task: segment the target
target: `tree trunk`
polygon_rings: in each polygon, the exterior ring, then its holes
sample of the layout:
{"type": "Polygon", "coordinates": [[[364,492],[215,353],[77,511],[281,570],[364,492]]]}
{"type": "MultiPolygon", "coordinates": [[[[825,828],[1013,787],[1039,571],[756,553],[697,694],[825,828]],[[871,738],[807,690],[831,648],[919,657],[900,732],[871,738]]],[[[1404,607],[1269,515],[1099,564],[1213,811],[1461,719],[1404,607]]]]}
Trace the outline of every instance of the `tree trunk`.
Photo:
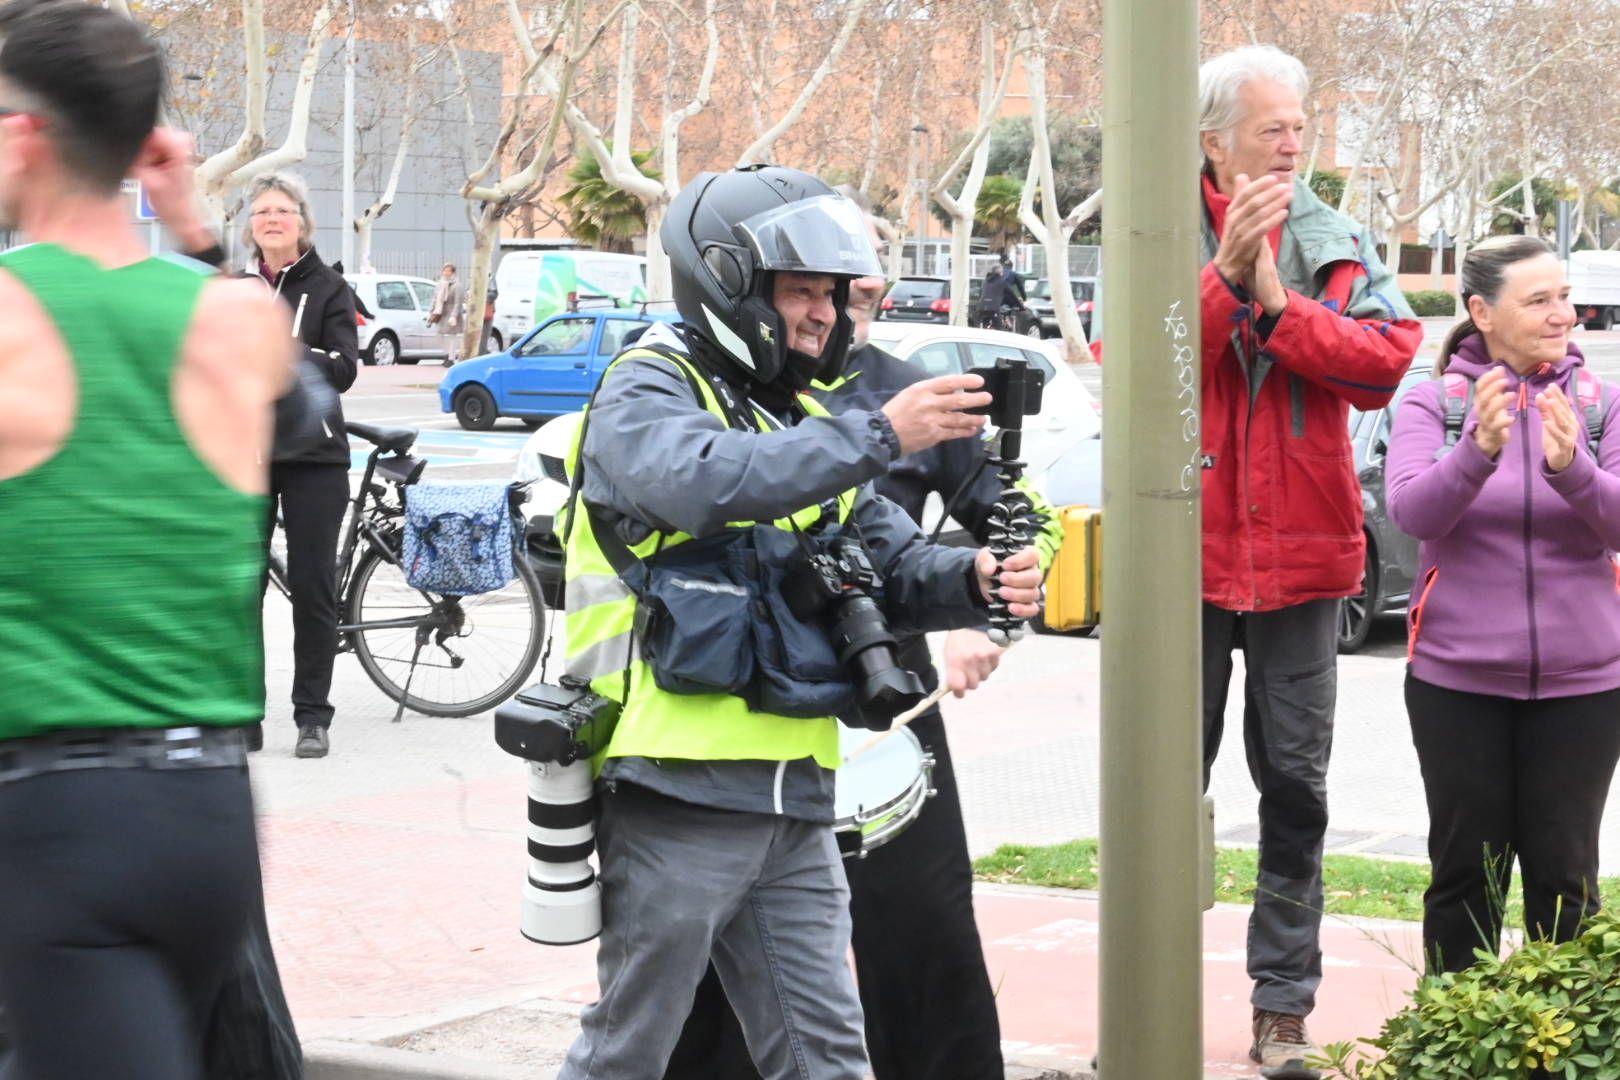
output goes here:
{"type": "Polygon", "coordinates": [[[415,117],[416,86],[419,67],[415,61],[416,51],[416,29],[414,21],[408,31],[406,51],[406,88],[399,143],[383,192],[352,224],[356,234],[355,270],[369,271],[373,223],[390,209],[396,197],[398,185],[407,156],[415,117]]]}
{"type": "MultiPolygon", "coordinates": [[[[1033,228],[1035,221],[1026,222],[1044,245],[1054,313],[1070,363],[1088,357],[1086,333],[1077,311],[1069,275],[1068,243],[1073,230],[1064,228],[1057,200],[1047,115],[1045,53],[1038,41],[1024,60],[1031,108],[1032,143],[1030,173],[1039,181],[1042,197],[1038,231],[1033,228]]],[[[1022,208],[1028,204],[1033,194],[1027,183],[1022,208]]]]}
{"type": "Polygon", "coordinates": [[[901,277],[905,243],[908,237],[903,216],[899,224],[880,218],[874,217],[874,223],[880,235],[888,243],[888,263],[885,277],[888,282],[893,283],[901,277]]]}
{"type": "Polygon", "coordinates": [[[981,38],[982,78],[976,131],[931,189],[933,198],[951,217],[952,283],[950,325],[967,325],[969,309],[969,257],[976,205],[986,171],[990,147],[987,135],[1006,93],[1014,63],[1023,50],[1025,39],[1023,31],[1016,33],[1007,50],[1006,63],[998,80],[994,28],[987,18],[983,24],[981,38]],[[947,188],[964,165],[969,168],[961,190],[953,195],[947,188]]]}
{"type": "Polygon", "coordinates": [[[477,206],[475,227],[473,231],[474,245],[468,269],[466,303],[467,317],[464,322],[461,356],[466,357],[479,356],[485,306],[501,216],[497,203],[483,202],[477,206]]]}
{"type": "MultiPolygon", "coordinates": [[[[647,274],[647,298],[651,301],[666,301],[673,300],[671,265],[661,240],[661,227],[666,215],[671,198],[667,194],[646,203],[647,240],[646,246],[647,274]]],[[[671,310],[666,307],[661,310],[671,310]]]]}

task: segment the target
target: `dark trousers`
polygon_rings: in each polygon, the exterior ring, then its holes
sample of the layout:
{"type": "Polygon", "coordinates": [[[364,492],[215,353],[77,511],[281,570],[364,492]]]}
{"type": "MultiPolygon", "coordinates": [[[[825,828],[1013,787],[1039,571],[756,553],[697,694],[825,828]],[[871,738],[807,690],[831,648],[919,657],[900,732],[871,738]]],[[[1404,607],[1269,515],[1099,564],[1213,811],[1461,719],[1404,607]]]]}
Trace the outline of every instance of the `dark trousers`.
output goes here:
{"type": "Polygon", "coordinates": [[[329,699],[332,674],[338,643],[337,546],[349,493],[348,468],[340,464],[273,463],[270,472],[270,525],[272,530],[278,505],[282,516],[287,548],[287,569],[293,613],[294,644],[293,719],[298,726],[330,727],[334,711],[329,699]]]}
{"type": "Polygon", "coordinates": [[[204,1080],[204,1029],[211,1010],[237,961],[261,888],[252,800],[245,768],[153,769],[98,768],[51,773],[0,786],[0,996],[13,1046],[13,1074],[27,1080],[116,1077],[126,1080],[204,1080]]]}
{"type": "Polygon", "coordinates": [[[1405,696],[1430,816],[1429,850],[1433,877],[1425,896],[1424,948],[1431,970],[1456,971],[1472,965],[1477,947],[1495,954],[1500,944],[1501,908],[1507,897],[1514,857],[1518,859],[1523,881],[1526,930],[1533,936],[1567,940],[1577,935],[1582,922],[1600,909],[1597,886],[1599,825],[1620,751],[1620,691],[1527,701],[1455,691],[1407,675],[1405,696]]]}
{"type": "Polygon", "coordinates": [[[1259,1009],[1299,1016],[1310,1014],[1321,978],[1322,853],[1327,820],[1326,775],[1330,756],[1336,692],[1337,600],[1316,600],[1269,612],[1240,614],[1205,604],[1203,610],[1204,783],[1206,788],[1222,737],[1233,648],[1243,648],[1246,666],[1244,740],[1250,774],[1259,792],[1259,868],[1256,895],[1248,933],[1248,972],[1254,983],[1251,1003],[1259,1009]]]}
{"type": "MultiPolygon", "coordinates": [[[[937,793],[909,829],[865,858],[844,860],[851,892],[852,942],[871,1068],[876,1080],[986,1080],[1004,1075],[998,1014],[972,907],[972,874],[957,787],[942,718],[934,709],[909,725],[935,759],[933,779],[937,793]]],[[[701,984],[680,1041],[665,1073],[666,1080],[758,1080],[739,1026],[712,967],[701,984]]]]}

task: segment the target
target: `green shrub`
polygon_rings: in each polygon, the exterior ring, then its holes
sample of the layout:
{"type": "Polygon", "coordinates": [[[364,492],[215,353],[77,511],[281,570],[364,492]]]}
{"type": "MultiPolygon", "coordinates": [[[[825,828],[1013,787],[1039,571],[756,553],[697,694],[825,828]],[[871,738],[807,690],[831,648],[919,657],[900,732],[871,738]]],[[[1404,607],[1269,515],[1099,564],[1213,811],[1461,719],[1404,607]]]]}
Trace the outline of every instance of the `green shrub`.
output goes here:
{"type": "Polygon", "coordinates": [[[1369,1055],[1347,1043],[1324,1046],[1325,1065],[1336,1075],[1354,1080],[1517,1080],[1535,1077],[1587,1080],[1620,1079],[1620,918],[1604,911],[1573,941],[1555,945],[1546,941],[1530,941],[1500,960],[1481,951],[1478,962],[1463,972],[1423,977],[1412,993],[1413,1003],[1386,1021],[1378,1038],[1360,1040],[1378,1053],[1369,1055]]]}
{"type": "Polygon", "coordinates": [[[1416,315],[1421,317],[1452,316],[1455,311],[1455,297],[1451,292],[1444,290],[1416,290],[1403,293],[1416,315]]]}

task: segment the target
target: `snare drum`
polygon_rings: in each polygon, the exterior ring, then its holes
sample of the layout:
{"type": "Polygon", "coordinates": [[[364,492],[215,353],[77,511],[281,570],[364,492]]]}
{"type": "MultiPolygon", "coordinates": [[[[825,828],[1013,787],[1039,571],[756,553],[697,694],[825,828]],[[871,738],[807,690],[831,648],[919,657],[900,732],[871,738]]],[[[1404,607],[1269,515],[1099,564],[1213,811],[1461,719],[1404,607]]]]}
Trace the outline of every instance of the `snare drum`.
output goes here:
{"type": "MultiPolygon", "coordinates": [[[[916,735],[904,727],[882,739],[836,770],[835,837],[844,857],[861,856],[891,840],[913,822],[921,812],[926,799],[934,794],[931,779],[933,757],[924,752],[916,735]]],[[[841,755],[846,759],[875,736],[871,731],[840,726],[841,755]]]]}

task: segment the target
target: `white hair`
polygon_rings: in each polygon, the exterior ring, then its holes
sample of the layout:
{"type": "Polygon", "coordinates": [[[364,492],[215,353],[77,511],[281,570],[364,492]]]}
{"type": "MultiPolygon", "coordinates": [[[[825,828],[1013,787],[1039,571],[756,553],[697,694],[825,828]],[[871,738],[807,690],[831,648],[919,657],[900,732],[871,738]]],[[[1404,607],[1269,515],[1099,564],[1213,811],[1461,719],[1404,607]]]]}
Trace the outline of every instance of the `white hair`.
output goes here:
{"type": "Polygon", "coordinates": [[[300,221],[298,249],[301,254],[313,245],[316,225],[307,184],[299,175],[289,172],[261,174],[251,181],[244,199],[247,211],[243,216],[243,243],[254,259],[260,258],[261,253],[253,236],[251,211],[254,203],[265,193],[274,191],[284,195],[297,205],[300,221]]]}
{"type": "Polygon", "coordinates": [[[1200,133],[1215,132],[1222,144],[1229,144],[1233,134],[1244,118],[1240,93],[1244,85],[1253,81],[1277,83],[1294,91],[1303,101],[1309,89],[1309,79],[1305,67],[1297,58],[1271,45],[1250,45],[1221,54],[1204,62],[1199,70],[1200,133]]]}

